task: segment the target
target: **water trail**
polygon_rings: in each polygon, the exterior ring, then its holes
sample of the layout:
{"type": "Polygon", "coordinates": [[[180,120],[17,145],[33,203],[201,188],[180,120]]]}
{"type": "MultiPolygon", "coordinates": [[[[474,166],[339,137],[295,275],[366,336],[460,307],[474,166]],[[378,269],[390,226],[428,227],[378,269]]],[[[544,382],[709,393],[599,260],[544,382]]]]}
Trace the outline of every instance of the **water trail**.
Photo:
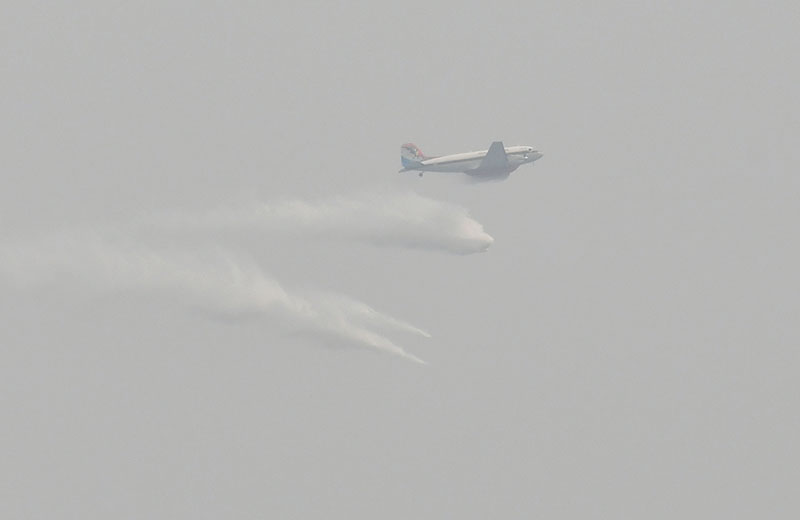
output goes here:
{"type": "Polygon", "coordinates": [[[335,294],[325,293],[317,296],[317,298],[328,303],[332,306],[346,309],[353,317],[367,323],[371,323],[377,326],[384,326],[396,330],[428,338],[432,337],[429,333],[407,322],[377,311],[371,307],[364,303],[341,294],[335,294]]]}
{"type": "Polygon", "coordinates": [[[157,251],[124,238],[110,239],[91,232],[62,233],[36,240],[12,242],[0,245],[0,282],[24,288],[61,285],[98,290],[164,290],[189,304],[227,315],[261,315],[285,326],[292,325],[317,336],[322,343],[340,343],[378,350],[421,363],[425,362],[406,351],[379,331],[386,328],[425,335],[423,331],[409,324],[374,311],[368,305],[344,295],[311,292],[303,295],[288,292],[275,280],[268,276],[253,262],[225,250],[215,249],[200,253],[177,250],[157,251]]]}
{"type": "Polygon", "coordinates": [[[204,213],[171,212],[139,219],[137,224],[144,227],[176,232],[239,231],[256,231],[288,236],[307,235],[320,240],[353,241],[377,245],[441,251],[459,254],[468,254],[486,251],[494,240],[484,229],[482,225],[471,217],[466,209],[457,205],[424,197],[412,192],[397,193],[363,192],[355,195],[308,201],[291,199],[239,208],[232,207],[220,208],[204,213]]]}

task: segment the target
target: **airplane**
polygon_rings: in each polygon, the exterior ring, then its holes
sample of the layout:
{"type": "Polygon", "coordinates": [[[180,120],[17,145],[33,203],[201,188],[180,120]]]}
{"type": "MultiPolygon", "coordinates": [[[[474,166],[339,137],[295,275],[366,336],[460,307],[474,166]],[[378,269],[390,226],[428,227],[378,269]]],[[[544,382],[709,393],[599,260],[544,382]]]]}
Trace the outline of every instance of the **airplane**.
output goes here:
{"type": "Polygon", "coordinates": [[[425,156],[417,146],[411,143],[401,145],[401,160],[403,167],[399,172],[418,171],[421,178],[424,172],[461,172],[480,180],[488,180],[505,179],[522,164],[532,163],[542,157],[542,153],[529,146],[514,146],[506,148],[500,140],[492,143],[488,150],[462,153],[435,157],[425,156]]]}

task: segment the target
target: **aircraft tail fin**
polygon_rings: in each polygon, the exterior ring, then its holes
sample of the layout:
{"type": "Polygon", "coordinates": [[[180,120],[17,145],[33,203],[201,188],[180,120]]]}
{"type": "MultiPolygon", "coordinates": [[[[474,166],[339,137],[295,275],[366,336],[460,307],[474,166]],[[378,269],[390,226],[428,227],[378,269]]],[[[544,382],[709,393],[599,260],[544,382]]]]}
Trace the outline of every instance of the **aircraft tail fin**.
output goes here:
{"type": "Polygon", "coordinates": [[[404,168],[412,168],[418,165],[427,158],[417,146],[412,143],[406,143],[401,146],[401,162],[404,168]]]}

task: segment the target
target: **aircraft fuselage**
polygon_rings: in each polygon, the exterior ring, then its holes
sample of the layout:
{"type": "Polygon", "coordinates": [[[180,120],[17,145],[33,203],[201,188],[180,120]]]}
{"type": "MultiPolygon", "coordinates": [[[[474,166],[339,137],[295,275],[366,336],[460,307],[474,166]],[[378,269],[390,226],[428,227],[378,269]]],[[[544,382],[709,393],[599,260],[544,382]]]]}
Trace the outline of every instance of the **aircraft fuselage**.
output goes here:
{"type": "Polygon", "coordinates": [[[435,157],[427,157],[422,154],[417,147],[411,144],[404,145],[401,149],[401,156],[404,168],[400,171],[437,172],[459,172],[478,177],[505,177],[524,164],[533,163],[544,155],[530,146],[519,146],[503,147],[502,142],[496,142],[487,150],[461,153],[435,157]]]}

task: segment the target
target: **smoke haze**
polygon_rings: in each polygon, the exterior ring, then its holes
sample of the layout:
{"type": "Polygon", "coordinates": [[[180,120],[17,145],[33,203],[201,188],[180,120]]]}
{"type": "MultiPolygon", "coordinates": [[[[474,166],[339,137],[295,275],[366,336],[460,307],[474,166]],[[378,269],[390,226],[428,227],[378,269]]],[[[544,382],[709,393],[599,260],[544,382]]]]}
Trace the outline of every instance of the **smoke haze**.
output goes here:
{"type": "Polygon", "coordinates": [[[0,519],[318,519],[655,518],[800,518],[800,145],[800,2],[629,2],[187,2],[40,2],[7,0],[0,13],[0,519]],[[496,140],[541,149],[545,158],[497,183],[459,174],[399,172],[401,143],[413,142],[430,156],[486,149],[496,140]],[[425,369],[406,361],[411,352],[431,364],[425,369]]]}

